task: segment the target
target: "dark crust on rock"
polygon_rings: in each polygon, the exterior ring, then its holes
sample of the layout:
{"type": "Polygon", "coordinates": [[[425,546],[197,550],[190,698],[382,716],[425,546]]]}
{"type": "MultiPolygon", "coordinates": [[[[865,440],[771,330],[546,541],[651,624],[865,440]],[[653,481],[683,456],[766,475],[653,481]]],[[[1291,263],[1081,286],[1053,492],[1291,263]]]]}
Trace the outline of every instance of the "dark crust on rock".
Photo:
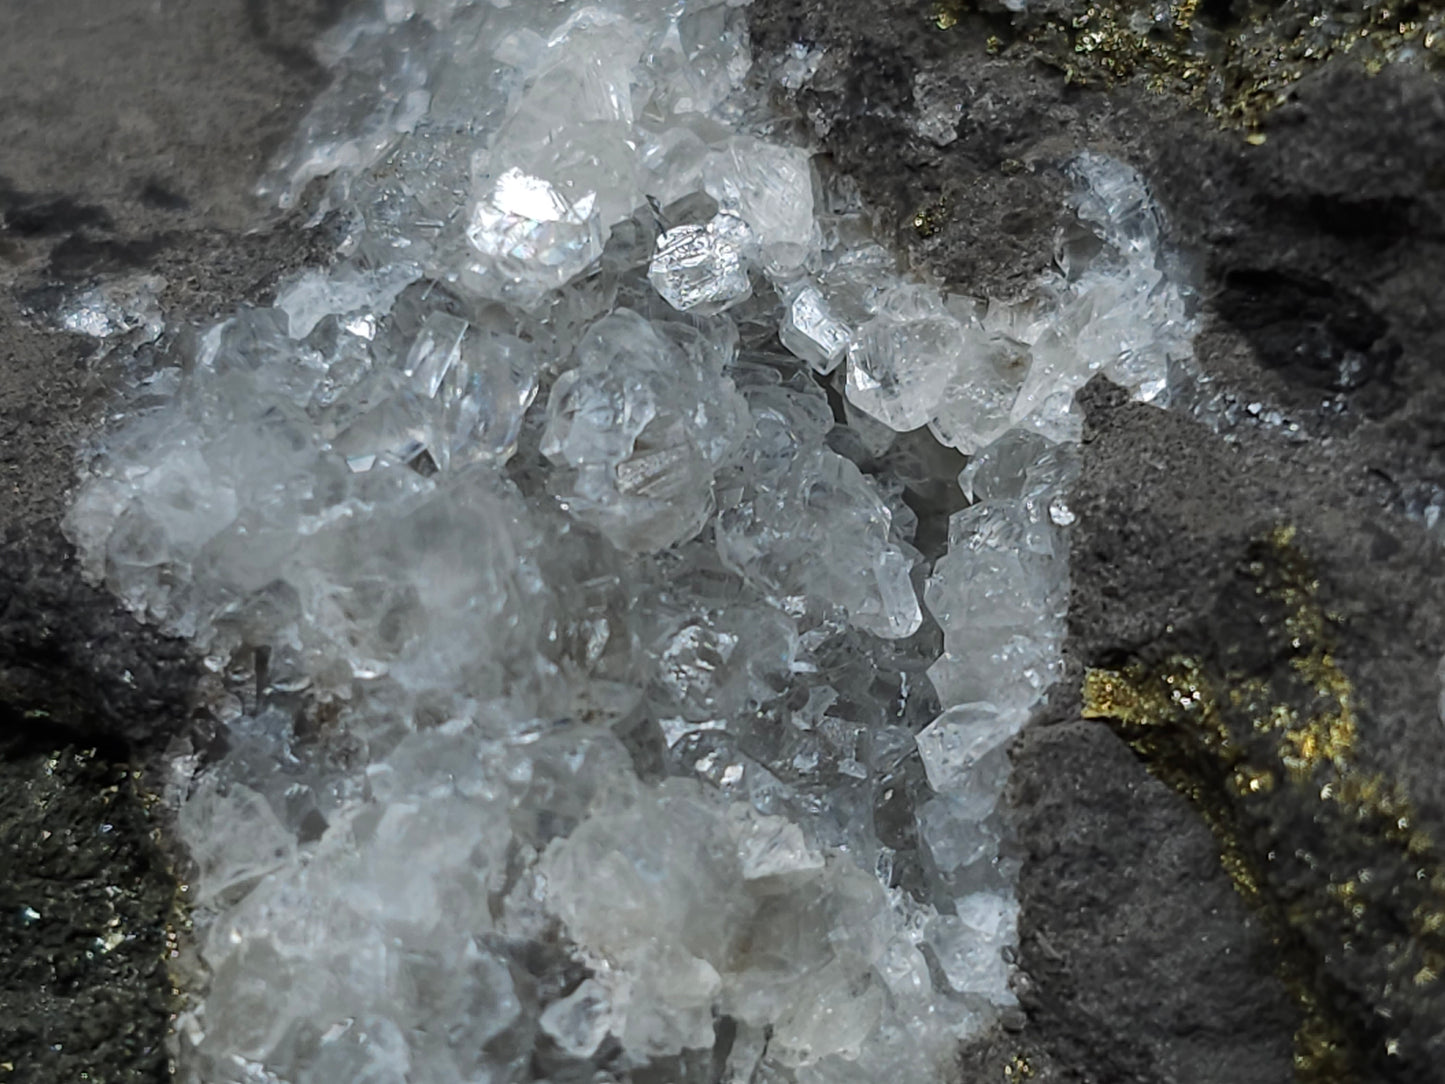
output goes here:
{"type": "Polygon", "coordinates": [[[927,19],[928,7],[916,0],[852,3],[823,0],[765,0],[750,6],[749,23],[757,55],[778,58],[794,43],[825,50],[818,72],[795,99],[840,169],[854,177],[903,252],[959,289],[982,296],[1011,297],[1026,289],[1053,259],[1055,235],[1064,211],[1067,188],[1054,145],[1077,119],[1070,91],[1043,69],[998,62],[986,56],[982,41],[943,37],[927,19]],[[965,107],[958,140],[941,147],[915,134],[908,123],[917,111],[913,81],[924,71],[944,84],[940,93],[957,95],[965,107]]]}
{"type": "Polygon", "coordinates": [[[129,771],[111,757],[68,749],[56,752],[8,737],[0,741],[4,762],[0,798],[0,859],[6,871],[0,894],[0,1079],[28,1084],[85,1079],[122,1084],[150,1084],[167,1078],[166,1028],[173,1001],[166,969],[168,924],[176,887],[152,834],[154,826],[129,771]]]}
{"type": "Polygon", "coordinates": [[[1027,855],[1018,890],[1025,904],[1020,947],[1024,976],[1019,997],[1054,1065],[1068,1069],[1056,1078],[1113,1081],[1187,1080],[1271,1084],[1288,1078],[1296,1016],[1274,974],[1268,934],[1219,872],[1216,843],[1185,800],[1145,772],[1128,748],[1102,724],[1075,722],[1028,730],[1014,750],[1018,843],[1027,855]]]}
{"type": "MultiPolygon", "coordinates": [[[[1298,684],[1282,621],[1250,566],[1262,540],[1283,524],[1294,528],[1296,550],[1309,559],[1338,665],[1353,683],[1358,757],[1374,777],[1409,794],[1412,822],[1436,843],[1445,837],[1440,770],[1442,750],[1435,669],[1445,645],[1445,558],[1421,526],[1381,507],[1351,486],[1362,467],[1338,461],[1321,464],[1317,447],[1271,448],[1258,433],[1231,445],[1184,417],[1128,402],[1116,388],[1096,383],[1085,394],[1088,416],[1083,473],[1071,506],[1080,518],[1073,545],[1074,594],[1070,619],[1071,649],[1086,666],[1164,665],[1173,657],[1194,660],[1211,675],[1231,675],[1273,690],[1294,690],[1284,706],[1303,714],[1319,709],[1312,691],[1298,684]]],[[[1276,796],[1241,819],[1250,829],[1236,844],[1251,853],[1264,905],[1274,908],[1282,952],[1305,955],[1311,988],[1325,995],[1355,1059],[1380,1080],[1438,1080],[1438,1022],[1445,1000],[1438,983],[1417,984],[1389,970],[1420,951],[1408,912],[1391,913],[1415,888],[1415,867],[1431,870],[1438,859],[1428,849],[1407,862],[1379,829],[1281,784],[1276,796]],[[1342,928],[1331,894],[1356,880],[1362,867],[1372,871],[1359,918],[1342,928]],[[1398,1039],[1398,1053],[1385,1057],[1385,1040],[1398,1039]],[[1293,861],[1296,853],[1312,855],[1307,864],[1293,861]]]]}

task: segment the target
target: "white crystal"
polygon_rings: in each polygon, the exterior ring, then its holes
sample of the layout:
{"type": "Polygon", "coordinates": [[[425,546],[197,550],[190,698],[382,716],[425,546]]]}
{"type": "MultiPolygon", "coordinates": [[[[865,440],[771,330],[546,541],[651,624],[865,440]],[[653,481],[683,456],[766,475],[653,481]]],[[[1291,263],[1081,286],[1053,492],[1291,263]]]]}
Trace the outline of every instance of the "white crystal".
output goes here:
{"type": "Polygon", "coordinates": [[[484,274],[488,290],[497,296],[533,300],[548,289],[560,287],[601,254],[603,238],[600,221],[595,213],[596,193],[588,192],[575,204],[542,178],[530,176],[513,166],[498,177],[493,188],[474,203],[465,236],[473,248],[490,262],[484,274]]]}
{"type": "Polygon", "coordinates": [[[799,267],[806,260],[815,241],[811,171],[808,154],[800,149],[768,143],[751,137],[734,136],[723,150],[710,155],[704,171],[705,189],[727,213],[736,214],[749,226],[760,247],[765,268],[773,272],[799,267]]]}
{"type": "Polygon", "coordinates": [[[943,393],[929,427],[941,442],[969,455],[991,443],[1010,429],[1015,422],[1014,407],[1032,361],[1028,346],[1004,336],[980,332],[966,336],[962,362],[943,393]]]}
{"type": "Polygon", "coordinates": [[[930,933],[937,948],[938,960],[952,988],[958,992],[984,995],[998,1002],[1007,1003],[1012,1000],[1008,982],[1009,970],[1003,951],[1014,943],[1019,905],[1014,900],[991,894],[981,893],[968,896],[958,901],[956,915],[941,915],[934,919],[930,933]]]}
{"type": "Polygon", "coordinates": [[[189,847],[199,869],[200,889],[196,896],[197,902],[203,902],[243,885],[248,885],[266,874],[284,867],[294,854],[295,840],[280,823],[263,797],[243,784],[234,784],[224,790],[214,783],[205,785],[185,803],[178,825],[179,834],[189,847]]]}
{"type": "Polygon", "coordinates": [[[429,398],[435,397],[443,380],[461,356],[461,345],[469,326],[465,320],[445,312],[434,312],[429,314],[413,342],[403,365],[403,373],[413,380],[416,391],[429,398]]]}
{"type": "Polygon", "coordinates": [[[949,145],[958,139],[958,127],[963,115],[963,106],[947,85],[923,73],[919,73],[914,79],[914,98],[917,109],[912,124],[914,131],[920,136],[941,147],[949,145]]]}
{"type": "Polygon", "coordinates": [[[622,309],[592,326],[578,347],[577,365],[554,383],[541,450],[551,461],[569,470],[559,477],[559,498],[569,512],[600,530],[618,547],[631,550],[658,550],[695,536],[714,508],[712,477],[740,439],[747,410],[725,376],[694,365],[637,313],[622,309]]]}
{"type": "Polygon", "coordinates": [[[843,361],[852,338],[852,332],[843,322],[833,316],[827,301],[816,286],[808,284],[796,292],[787,305],[779,334],[784,346],[818,372],[825,375],[831,372],[843,361]]]}
{"type": "Polygon", "coordinates": [[[753,293],[744,257],[750,240],[750,231],[741,219],[729,214],[719,214],[704,226],[686,225],[677,226],[661,235],[648,272],[649,280],[660,296],[676,309],[701,315],[716,314],[748,298],[753,293]]]}
{"type": "Polygon", "coordinates": [[[736,807],[730,813],[730,820],[738,846],[741,871],[744,880],[751,881],[791,874],[804,874],[822,869],[825,864],[822,855],[809,846],[800,827],[783,817],[759,815],[745,807],[736,807]]]}
{"type": "Polygon", "coordinates": [[[849,349],[846,391],[850,402],[896,431],[908,431],[926,425],[933,417],[962,357],[964,328],[948,313],[936,291],[924,286],[900,286],[889,293],[881,302],[879,314],[862,327],[849,349]]]}
{"type": "Polygon", "coordinates": [[[587,1058],[596,1051],[610,1030],[620,1030],[620,1021],[625,1018],[625,1003],[621,1014],[616,1005],[618,992],[593,979],[583,981],[569,996],[552,1003],[540,1015],[539,1024],[564,1052],[578,1058],[587,1058]]]}
{"type": "MultiPolygon", "coordinates": [[[[1062,238],[1058,270],[1009,305],[939,293],[878,244],[857,188],[769,132],[786,130],[746,78],[751,60],[743,5],[731,2],[537,4],[392,0],[348,15],[317,47],[333,77],[267,184],[279,202],[313,201],[344,233],[332,266],[284,279],[273,306],[239,306],[113,403],[66,524],[86,572],[202,653],[225,751],[203,757],[179,741],[168,796],[196,868],[193,950],[207,984],[176,1027],[181,1082],[583,1079],[706,1064],[724,1017],[735,1035],[722,1078],[802,1084],[941,1079],[1006,1004],[1015,910],[999,848],[1008,741],[1062,670],[1070,488],[1081,421],[1072,395],[1097,371],[1160,403],[1192,333],[1183,293],[1164,271],[1157,214],[1132,169],[1091,155],[1074,163],[1080,225],[1062,238]],[[970,457],[944,555],[924,567],[917,503],[937,507],[941,453],[921,427],[970,457]],[[943,711],[915,737],[917,714],[937,696],[943,711]]],[[[160,331],[159,305],[129,306],[110,283],[76,299],[68,319],[121,351],[160,331]]],[[[916,82],[924,138],[949,141],[960,115],[949,82],[916,82]]],[[[777,77],[810,80],[821,56],[797,47],[777,77]]],[[[147,351],[115,371],[147,371],[147,351]]]]}
{"type": "Polygon", "coordinates": [[[388,311],[401,291],[421,275],[420,269],[409,263],[366,272],[344,264],[328,272],[307,270],[277,292],[275,307],[286,315],[289,336],[295,340],[308,337],[322,319],[331,315],[365,314],[388,311]]]}
{"type": "Polygon", "coordinates": [[[139,342],[152,342],[158,339],[166,324],[157,298],[167,285],[164,277],[153,275],[140,275],[104,283],[71,296],[60,307],[56,315],[57,322],[63,330],[103,340],[137,331],[141,332],[139,342]]]}
{"type": "Polygon", "coordinates": [[[911,558],[889,538],[892,515],[853,463],[821,446],[832,419],[826,401],[814,391],[802,394],[778,388],[760,388],[748,398],[757,435],[751,445],[752,469],[734,503],[719,516],[716,528],[718,551],[725,562],[767,591],[798,592],[842,606],[853,625],[889,639],[909,636],[921,626],[922,614],[910,580],[911,558]]]}
{"type": "Polygon", "coordinates": [[[949,790],[959,785],[974,768],[980,759],[1015,735],[1027,719],[1021,712],[1002,712],[988,703],[969,703],[951,707],[920,732],[917,739],[919,750],[930,785],[937,791],[949,790]]]}

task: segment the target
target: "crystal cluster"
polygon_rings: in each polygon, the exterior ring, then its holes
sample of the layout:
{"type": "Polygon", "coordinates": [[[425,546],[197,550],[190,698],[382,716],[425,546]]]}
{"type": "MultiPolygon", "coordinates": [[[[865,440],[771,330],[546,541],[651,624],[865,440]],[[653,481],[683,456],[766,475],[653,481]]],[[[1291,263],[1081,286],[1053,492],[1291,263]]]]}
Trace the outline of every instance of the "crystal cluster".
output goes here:
{"type": "MultiPolygon", "coordinates": [[[[181,1022],[181,1079],[209,1084],[646,1079],[817,1083],[944,1080],[958,1048],[1012,1002],[1013,868],[997,854],[1007,744],[1059,672],[1077,387],[1099,370],[1156,400],[1189,341],[1180,295],[1159,269],[1157,220],[1137,176],[1102,157],[1078,161],[1080,237],[1061,240],[1060,267],[1026,304],[1002,305],[949,294],[895,266],[846,182],[776,138],[750,72],[743,8],[707,0],[529,4],[390,0],[350,18],[322,46],[335,75],[266,185],[281,204],[303,200],[339,217],[345,234],[334,264],[284,281],[273,303],[146,347],[154,362],[90,457],[68,525],[88,573],[205,652],[224,738],[203,757],[189,736],[174,746],[176,825],[194,863],[196,995],[181,1022]],[[918,446],[972,456],[944,508],[918,446]]],[[[807,52],[785,58],[778,79],[806,79],[807,52]]]]}

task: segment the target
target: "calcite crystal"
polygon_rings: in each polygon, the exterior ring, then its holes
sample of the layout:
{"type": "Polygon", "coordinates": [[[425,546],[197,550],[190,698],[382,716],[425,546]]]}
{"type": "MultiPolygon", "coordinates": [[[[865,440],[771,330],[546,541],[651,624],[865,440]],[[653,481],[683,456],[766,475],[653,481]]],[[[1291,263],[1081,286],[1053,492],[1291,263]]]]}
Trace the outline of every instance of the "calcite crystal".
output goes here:
{"type": "Polygon", "coordinates": [[[1103,157],[1077,161],[1081,236],[1030,300],[1009,306],[952,294],[896,265],[845,182],[777,133],[763,85],[796,77],[805,54],[753,70],[742,5],[704,0],[523,4],[393,0],[357,11],[321,45],[334,77],[263,187],[283,204],[309,199],[343,225],[336,262],[283,281],[272,307],[240,307],[213,327],[161,343],[162,367],[122,402],[87,462],[68,526],[88,573],[206,654],[223,742],[174,747],[176,826],[193,859],[196,970],[180,1029],[180,1079],[207,1084],[623,1079],[650,1066],[654,1079],[823,1082],[944,1080],[957,1048],[1011,1003],[1012,867],[997,855],[1007,745],[1060,669],[1076,389],[1097,371],[1159,400],[1190,338],[1180,293],[1159,270],[1157,220],[1137,175],[1103,157]],[[968,454],[944,553],[925,557],[918,516],[940,514],[900,432],[968,454]]]}

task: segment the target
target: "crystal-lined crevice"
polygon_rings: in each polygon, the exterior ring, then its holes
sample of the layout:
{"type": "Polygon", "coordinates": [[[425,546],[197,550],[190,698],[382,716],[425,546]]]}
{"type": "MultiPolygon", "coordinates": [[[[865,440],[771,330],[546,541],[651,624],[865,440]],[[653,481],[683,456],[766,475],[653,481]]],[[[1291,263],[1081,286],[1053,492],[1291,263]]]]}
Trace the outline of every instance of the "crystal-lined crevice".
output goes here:
{"type": "Polygon", "coordinates": [[[324,43],[335,75],[267,186],[335,214],[343,236],[334,264],[283,280],[273,306],[243,308],[162,354],[178,363],[126,402],[90,457],[68,527],[87,569],[140,613],[205,650],[225,742],[182,738],[172,751],[177,827],[193,858],[198,995],[181,1022],[182,1079],[315,1081],[372,1076],[447,1081],[663,1071],[707,1051],[734,1078],[809,1082],[942,1079],[959,1045],[1012,1005],[1013,867],[997,854],[1008,743],[1060,671],[1078,387],[1102,370],[1141,398],[1162,401],[1192,333],[1180,289],[1162,273],[1156,214],[1137,173],[1098,155],[1073,162],[1080,236],[1027,300],[1006,304],[957,295],[896,264],[847,181],[785,139],[749,74],[743,8],[703,2],[491,6],[443,1],[362,10],[324,43]],[[917,446],[968,454],[946,539],[920,537],[921,492],[938,486],[917,446]]]}

